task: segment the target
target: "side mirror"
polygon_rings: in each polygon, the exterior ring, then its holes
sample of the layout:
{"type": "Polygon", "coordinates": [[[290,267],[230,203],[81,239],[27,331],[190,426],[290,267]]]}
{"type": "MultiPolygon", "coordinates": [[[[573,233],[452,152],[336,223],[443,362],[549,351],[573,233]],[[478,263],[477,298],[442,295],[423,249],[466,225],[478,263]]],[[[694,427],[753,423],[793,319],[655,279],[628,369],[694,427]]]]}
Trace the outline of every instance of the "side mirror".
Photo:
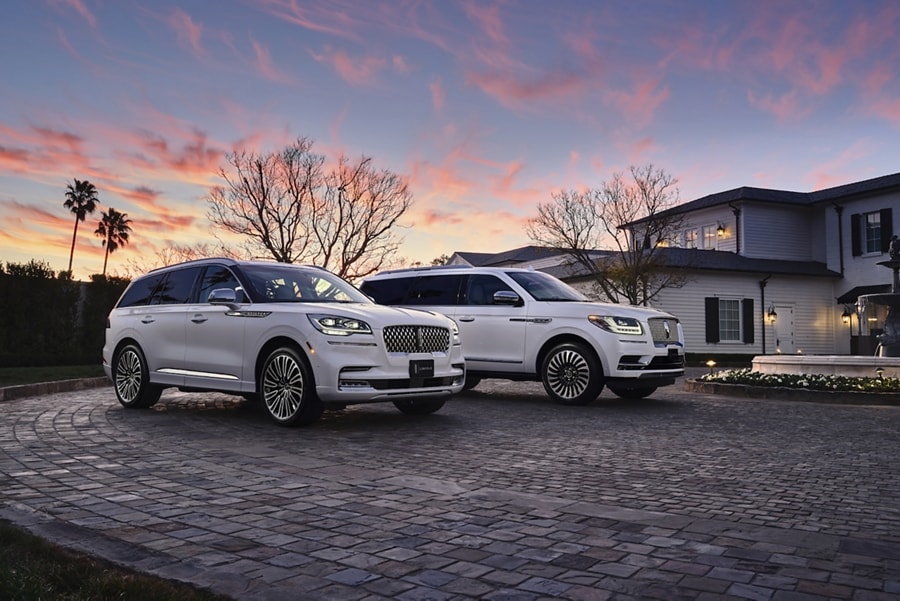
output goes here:
{"type": "Polygon", "coordinates": [[[236,294],[235,290],[227,288],[222,288],[220,289],[215,289],[211,291],[208,297],[208,302],[211,304],[223,304],[228,305],[231,307],[236,306],[236,294]]]}
{"type": "Polygon", "coordinates": [[[501,290],[494,293],[492,298],[494,303],[499,305],[520,306],[524,304],[518,294],[509,290],[501,290]]]}

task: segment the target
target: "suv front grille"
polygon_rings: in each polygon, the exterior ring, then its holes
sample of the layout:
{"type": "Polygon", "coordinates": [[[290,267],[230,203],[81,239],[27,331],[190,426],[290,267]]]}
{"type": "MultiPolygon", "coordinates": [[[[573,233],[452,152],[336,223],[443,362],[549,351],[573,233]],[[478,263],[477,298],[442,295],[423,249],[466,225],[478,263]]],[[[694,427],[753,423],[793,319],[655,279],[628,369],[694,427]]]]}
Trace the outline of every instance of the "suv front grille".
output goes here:
{"type": "Polygon", "coordinates": [[[395,353],[423,353],[448,352],[450,347],[450,334],[447,328],[428,326],[389,326],[384,328],[384,340],[388,352],[395,353]]]}
{"type": "Polygon", "coordinates": [[[678,321],[673,318],[652,318],[648,320],[649,327],[654,343],[658,345],[664,345],[678,341],[678,332],[677,327],[678,321]]]}

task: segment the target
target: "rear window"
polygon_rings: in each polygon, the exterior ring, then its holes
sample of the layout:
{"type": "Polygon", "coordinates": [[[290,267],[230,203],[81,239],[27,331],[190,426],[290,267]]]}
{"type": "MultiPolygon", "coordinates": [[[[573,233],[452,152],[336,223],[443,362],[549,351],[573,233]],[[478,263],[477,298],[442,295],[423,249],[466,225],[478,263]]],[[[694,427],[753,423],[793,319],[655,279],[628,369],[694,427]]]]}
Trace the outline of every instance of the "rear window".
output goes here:
{"type": "Polygon", "coordinates": [[[385,305],[397,305],[404,304],[410,286],[415,278],[392,278],[388,279],[384,279],[364,281],[360,287],[363,292],[373,298],[377,303],[385,305]]]}
{"type": "Polygon", "coordinates": [[[134,281],[130,287],[126,290],[118,304],[118,307],[128,307],[148,305],[153,294],[160,282],[163,278],[165,274],[159,274],[138,279],[134,281]]]}
{"type": "Polygon", "coordinates": [[[188,304],[191,300],[194,284],[201,267],[191,267],[193,268],[179,269],[167,273],[166,279],[157,289],[150,303],[154,305],[159,304],[188,304]]]}

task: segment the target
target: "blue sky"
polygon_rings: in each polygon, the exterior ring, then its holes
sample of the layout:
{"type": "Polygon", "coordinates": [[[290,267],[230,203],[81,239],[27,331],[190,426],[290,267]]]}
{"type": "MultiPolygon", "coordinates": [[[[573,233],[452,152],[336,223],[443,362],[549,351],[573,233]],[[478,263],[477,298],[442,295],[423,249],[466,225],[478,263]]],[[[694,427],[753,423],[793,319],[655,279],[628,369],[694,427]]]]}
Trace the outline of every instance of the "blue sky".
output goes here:
{"type": "MultiPolygon", "coordinates": [[[[98,187],[101,208],[126,212],[135,227],[130,244],[110,257],[110,273],[124,270],[129,259],[146,262],[167,246],[214,240],[204,197],[232,148],[276,151],[302,135],[315,140],[315,150],[331,157],[364,155],[409,180],[415,201],[405,220],[399,261],[426,261],[456,251],[497,252],[529,243],[523,225],[556,190],[592,188],[632,165],[654,164],[677,178],[682,202],[744,185],[806,192],[897,172],[900,153],[900,3],[889,0],[695,1],[656,0],[618,1],[291,0],[153,1],[34,0],[5,11],[0,33],[0,206],[5,226],[0,234],[0,262],[46,261],[56,270],[66,269],[74,218],[62,205],[67,183],[86,178],[98,187]]],[[[73,270],[79,279],[102,270],[103,250],[94,232],[100,211],[80,225],[73,270]]]]}

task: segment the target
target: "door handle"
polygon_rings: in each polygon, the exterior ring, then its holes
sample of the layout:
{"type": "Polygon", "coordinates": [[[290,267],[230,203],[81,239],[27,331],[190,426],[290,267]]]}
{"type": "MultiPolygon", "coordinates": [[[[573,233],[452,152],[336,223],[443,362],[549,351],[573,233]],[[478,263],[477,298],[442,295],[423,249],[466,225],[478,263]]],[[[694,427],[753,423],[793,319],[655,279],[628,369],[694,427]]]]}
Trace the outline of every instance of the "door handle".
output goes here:
{"type": "Polygon", "coordinates": [[[141,321],[141,323],[148,324],[155,322],[155,319],[150,316],[145,316],[141,321]]]}
{"type": "Polygon", "coordinates": [[[201,314],[197,314],[190,320],[194,323],[203,323],[208,320],[205,316],[201,314]]]}
{"type": "Polygon", "coordinates": [[[471,322],[475,321],[475,317],[467,316],[465,317],[461,317],[460,316],[459,321],[464,322],[471,322]]]}

